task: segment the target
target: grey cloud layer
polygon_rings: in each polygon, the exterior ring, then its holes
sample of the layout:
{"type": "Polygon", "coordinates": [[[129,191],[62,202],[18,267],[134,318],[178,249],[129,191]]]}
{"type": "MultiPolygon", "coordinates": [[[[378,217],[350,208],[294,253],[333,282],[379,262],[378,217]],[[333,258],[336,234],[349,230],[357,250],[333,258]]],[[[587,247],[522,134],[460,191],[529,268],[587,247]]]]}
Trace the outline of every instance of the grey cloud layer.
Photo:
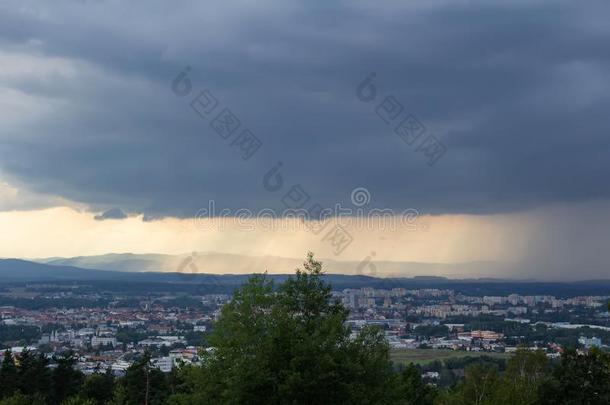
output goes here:
{"type": "Polygon", "coordinates": [[[587,6],[570,2],[415,2],[333,2],[296,5],[283,2],[234,3],[181,1],[166,5],[161,2],[23,2],[0,6],[0,104],[9,118],[0,124],[0,174],[39,193],[50,193],[98,207],[119,207],[130,212],[143,212],[151,218],[167,215],[192,216],[211,199],[227,208],[282,208],[279,195],[265,191],[260,183],[264,173],[281,160],[287,184],[301,184],[315,200],[327,205],[349,202],[350,191],[358,186],[369,188],[374,207],[415,208],[424,213],[490,213],[520,210],[547,203],[597,200],[609,198],[610,148],[608,112],[610,64],[607,49],[610,33],[606,18],[610,5],[600,1],[587,2],[587,6]],[[246,163],[198,116],[170,92],[170,81],[186,65],[192,66],[191,79],[196,89],[207,88],[265,143],[260,152],[246,163]],[[355,86],[371,71],[377,72],[376,84],[381,96],[392,94],[450,149],[433,168],[375,115],[373,107],[355,98],[355,86]]]}

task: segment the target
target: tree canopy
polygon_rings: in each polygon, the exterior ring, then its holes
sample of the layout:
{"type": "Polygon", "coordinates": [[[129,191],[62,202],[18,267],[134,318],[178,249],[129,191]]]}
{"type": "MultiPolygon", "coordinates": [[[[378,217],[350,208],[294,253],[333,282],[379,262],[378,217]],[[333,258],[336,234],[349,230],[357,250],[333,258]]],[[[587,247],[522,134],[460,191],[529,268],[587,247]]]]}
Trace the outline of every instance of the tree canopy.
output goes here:
{"type": "Polygon", "coordinates": [[[208,340],[213,348],[205,358],[204,366],[191,377],[194,398],[210,402],[255,404],[298,403],[316,404],[339,403],[361,404],[378,403],[391,392],[393,379],[387,344],[382,333],[378,329],[366,328],[352,338],[346,323],[348,312],[342,305],[331,298],[331,288],[323,279],[322,265],[309,253],[302,269],[276,288],[265,275],[257,275],[233,295],[232,300],[224,307],[211,335],[208,340]]]}

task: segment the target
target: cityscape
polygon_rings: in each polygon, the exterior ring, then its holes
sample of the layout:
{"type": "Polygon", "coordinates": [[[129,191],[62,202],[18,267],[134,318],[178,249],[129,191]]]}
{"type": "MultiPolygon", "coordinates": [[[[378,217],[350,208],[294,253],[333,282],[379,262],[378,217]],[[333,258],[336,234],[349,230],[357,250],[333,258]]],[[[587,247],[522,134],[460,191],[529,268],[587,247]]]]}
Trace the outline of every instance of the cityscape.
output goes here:
{"type": "MultiPolygon", "coordinates": [[[[213,328],[222,308],[231,298],[230,294],[191,295],[179,292],[159,292],[153,293],[101,291],[97,285],[74,281],[70,283],[27,283],[17,286],[4,286],[0,295],[2,352],[7,350],[17,355],[25,350],[36,353],[42,353],[50,359],[56,355],[72,351],[78,355],[76,368],[86,374],[109,369],[117,376],[122,376],[130,365],[145,352],[151,352],[153,366],[166,373],[183,365],[201,365],[201,353],[215,350],[206,343],[205,335],[213,328]]],[[[333,290],[331,300],[339,302],[350,311],[346,323],[352,332],[353,339],[363,327],[373,326],[381,329],[397,362],[411,352],[415,357],[428,355],[430,360],[452,351],[464,356],[498,355],[507,356],[519,349],[543,351],[548,358],[558,358],[566,347],[576,347],[583,352],[591,348],[606,348],[610,337],[609,295],[583,295],[567,297],[556,297],[552,295],[525,295],[513,293],[502,295],[472,295],[453,289],[399,287],[390,289],[362,287],[333,290]]]]}

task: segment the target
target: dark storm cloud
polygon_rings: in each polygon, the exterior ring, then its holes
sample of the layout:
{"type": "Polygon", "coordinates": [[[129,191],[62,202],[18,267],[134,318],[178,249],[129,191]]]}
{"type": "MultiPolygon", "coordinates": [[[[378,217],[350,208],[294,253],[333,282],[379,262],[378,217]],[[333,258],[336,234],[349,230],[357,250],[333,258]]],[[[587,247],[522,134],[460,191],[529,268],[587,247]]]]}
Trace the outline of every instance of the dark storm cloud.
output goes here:
{"type": "Polygon", "coordinates": [[[152,219],[166,215],[192,216],[212,198],[220,208],[281,208],[282,192],[270,193],[262,187],[262,176],[280,160],[287,186],[299,184],[321,204],[348,203],[351,189],[365,186],[372,194],[372,207],[415,208],[424,213],[492,213],[520,210],[548,203],[607,199],[610,189],[605,185],[610,174],[609,65],[607,49],[610,33],[605,17],[610,10],[608,3],[592,1],[585,6],[570,2],[408,2],[333,2],[296,5],[278,1],[237,4],[180,1],[169,5],[157,2],[52,2],[22,2],[17,6],[0,5],[0,56],[14,72],[0,75],[3,105],[19,98],[19,116],[0,126],[0,173],[38,192],[55,194],[99,207],[119,206],[152,219]],[[171,80],[189,64],[194,91],[208,89],[264,142],[260,152],[246,162],[201,119],[169,89],[171,80]],[[449,148],[445,156],[430,168],[423,155],[407,145],[373,111],[385,95],[393,95],[449,148]],[[378,97],[371,105],[356,99],[356,85],[374,70],[378,97]]]}

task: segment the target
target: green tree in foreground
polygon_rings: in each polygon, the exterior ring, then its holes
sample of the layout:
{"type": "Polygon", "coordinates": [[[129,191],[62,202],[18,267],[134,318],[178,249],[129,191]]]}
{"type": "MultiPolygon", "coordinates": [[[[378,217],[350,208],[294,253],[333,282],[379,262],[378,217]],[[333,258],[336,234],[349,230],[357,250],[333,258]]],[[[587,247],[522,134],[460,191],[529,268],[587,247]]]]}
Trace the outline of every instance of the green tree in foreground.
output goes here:
{"type": "Polygon", "coordinates": [[[54,356],[54,360],[57,365],[53,371],[52,376],[52,397],[50,402],[54,404],[60,404],[66,399],[77,394],[84,379],[84,375],[73,367],[77,361],[77,357],[73,352],[69,352],[62,357],[54,356]]]}
{"type": "Polygon", "coordinates": [[[497,370],[493,365],[479,362],[468,366],[465,370],[465,380],[459,384],[450,392],[445,393],[438,398],[437,404],[448,405],[471,405],[495,404],[493,398],[499,385],[499,376],[497,370]]]}
{"type": "Polygon", "coordinates": [[[395,382],[396,403],[407,405],[427,405],[432,404],[436,396],[437,392],[434,387],[426,384],[422,381],[421,374],[421,369],[412,363],[406,367],[398,377],[398,381],[395,382]]]}
{"type": "Polygon", "coordinates": [[[234,293],[232,300],[223,308],[209,340],[214,349],[204,357],[204,367],[184,369],[185,393],[172,396],[170,403],[180,404],[193,403],[279,404],[329,404],[333,403],[360,404],[399,403],[400,384],[391,368],[388,356],[388,346],[381,332],[376,329],[365,329],[354,339],[350,339],[350,331],[345,324],[348,312],[341,304],[331,299],[331,286],[324,281],[321,263],[309,253],[303,267],[275,289],[271,281],[262,275],[252,277],[247,284],[234,293]]]}
{"type": "Polygon", "coordinates": [[[610,355],[592,348],[586,355],[580,355],[574,350],[567,350],[562,354],[561,362],[554,370],[551,379],[541,387],[539,403],[544,404],[610,404],[610,355]]]}
{"type": "Polygon", "coordinates": [[[15,392],[17,388],[18,382],[18,373],[14,358],[11,352],[7,349],[4,353],[4,359],[0,368],[0,398],[4,398],[12,396],[15,392]]]}
{"type": "Polygon", "coordinates": [[[506,371],[500,376],[496,369],[482,363],[476,363],[466,368],[465,379],[450,391],[442,393],[437,399],[436,404],[467,405],[474,404],[505,405],[563,404],[567,405],[594,404],[610,404],[610,354],[593,349],[582,355],[573,350],[565,350],[560,361],[550,373],[549,366],[545,353],[538,351],[534,352],[520,350],[508,361],[506,371]]]}
{"type": "Polygon", "coordinates": [[[86,399],[79,396],[74,396],[76,397],[71,397],[62,402],[61,405],[94,405],[97,403],[96,402],[90,399],[86,399]]]}
{"type": "Polygon", "coordinates": [[[51,371],[48,367],[49,361],[43,353],[36,355],[27,350],[23,350],[19,356],[18,379],[18,387],[21,393],[27,396],[35,397],[37,396],[45,398],[50,397],[52,389],[51,371]]]}
{"type": "Polygon", "coordinates": [[[536,404],[539,396],[539,391],[541,386],[548,378],[545,374],[547,370],[548,361],[544,352],[540,351],[532,351],[518,350],[516,354],[508,360],[506,371],[502,377],[494,398],[494,404],[504,404],[509,405],[513,404],[530,405],[536,404]]]}
{"type": "Polygon", "coordinates": [[[40,395],[30,396],[26,396],[18,392],[13,395],[0,401],[0,405],[46,405],[46,401],[40,395]]]}
{"type": "Polygon", "coordinates": [[[142,357],[127,368],[125,376],[119,381],[115,391],[114,399],[112,403],[128,405],[137,404],[151,405],[160,404],[164,404],[168,393],[167,381],[165,375],[157,368],[152,367],[150,353],[146,352],[142,357]]]}
{"type": "Polygon", "coordinates": [[[103,374],[98,370],[94,373],[86,377],[81,389],[81,397],[93,400],[99,405],[102,405],[111,400],[113,395],[115,383],[115,379],[111,369],[109,367],[103,374]]]}

